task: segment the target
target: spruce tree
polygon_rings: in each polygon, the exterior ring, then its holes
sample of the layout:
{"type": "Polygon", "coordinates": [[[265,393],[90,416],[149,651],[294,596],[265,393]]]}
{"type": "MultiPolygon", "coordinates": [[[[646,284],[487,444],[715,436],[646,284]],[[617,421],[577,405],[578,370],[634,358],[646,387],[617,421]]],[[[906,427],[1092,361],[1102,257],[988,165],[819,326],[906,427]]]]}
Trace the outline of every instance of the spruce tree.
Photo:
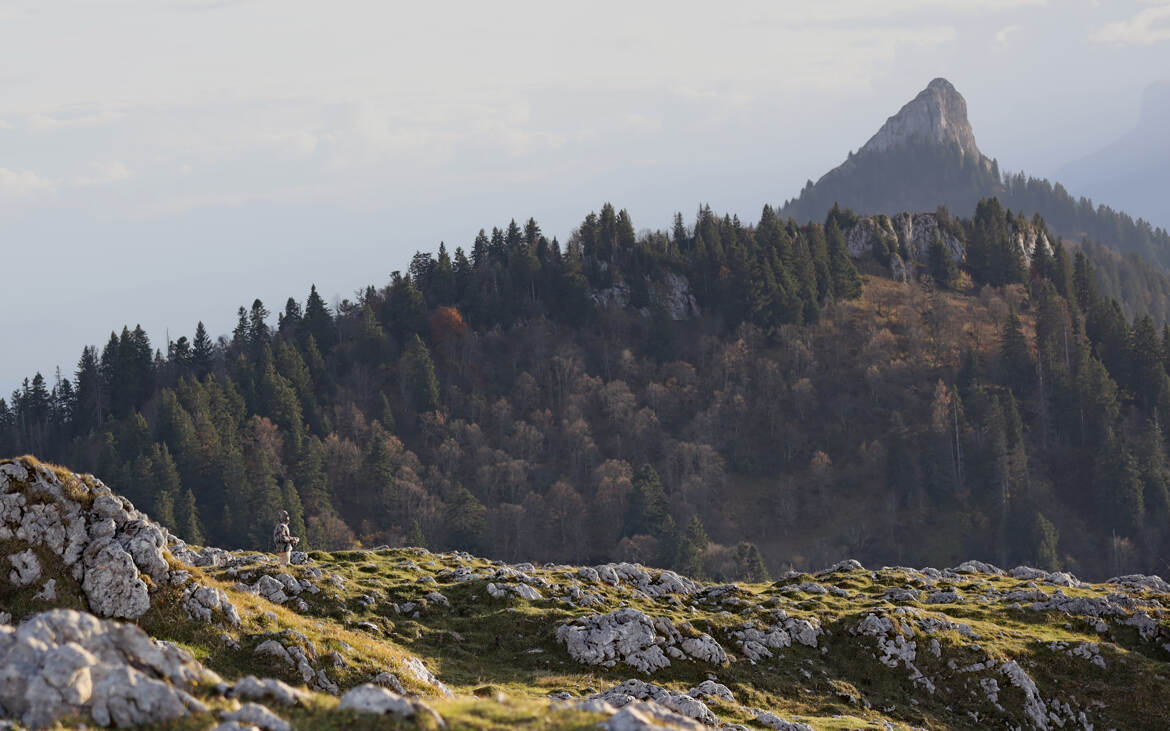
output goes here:
{"type": "Polygon", "coordinates": [[[709,545],[709,538],[698,515],[693,515],[684,531],[680,545],[677,561],[678,570],[685,575],[696,579],[703,578],[704,571],[702,562],[703,556],[709,545]]]}
{"type": "Polygon", "coordinates": [[[770,580],[768,570],[758,547],[755,543],[745,541],[738,543],[735,549],[735,563],[738,580],[750,583],[762,583],[770,580]]]}
{"type": "Polygon", "coordinates": [[[404,399],[418,412],[436,411],[440,408],[439,386],[433,362],[428,349],[421,339],[415,334],[406,352],[399,361],[399,375],[404,399]]]}
{"type": "Polygon", "coordinates": [[[470,491],[460,486],[456,490],[447,504],[444,515],[444,524],[447,530],[447,543],[451,548],[475,553],[483,551],[486,532],[486,519],[487,509],[470,491]]]}
{"type": "Polygon", "coordinates": [[[826,231],[829,265],[831,274],[833,293],[834,297],[839,300],[850,300],[859,298],[862,293],[862,282],[850,255],[842,232],[835,221],[831,221],[826,231]]]}
{"type": "Polygon", "coordinates": [[[315,285],[311,285],[310,292],[306,301],[302,323],[299,334],[301,341],[306,342],[310,335],[315,342],[318,349],[325,353],[330,352],[336,343],[335,327],[328,307],[317,291],[315,285]]]}
{"type": "Polygon", "coordinates": [[[404,545],[408,547],[414,547],[425,548],[427,543],[419,521],[416,519],[411,522],[410,527],[405,537],[405,541],[404,545]]]}
{"type": "Polygon", "coordinates": [[[192,346],[191,368],[197,378],[201,379],[212,371],[214,363],[214,346],[202,321],[197,324],[192,346]]]}
{"type": "Polygon", "coordinates": [[[199,515],[194,494],[190,488],[185,488],[175,506],[176,531],[179,536],[189,543],[201,545],[205,540],[201,521],[199,515]]]}
{"type": "Polygon", "coordinates": [[[1003,382],[1018,393],[1030,393],[1034,380],[1034,368],[1029,347],[1022,329],[1022,323],[1013,311],[1009,316],[1004,328],[1001,350],[1001,370],[1003,374],[1003,382]]]}
{"type": "Polygon", "coordinates": [[[657,535],[664,525],[669,515],[667,499],[659,475],[652,465],[647,463],[642,465],[635,473],[632,480],[632,489],[629,506],[625,535],[657,535]]]}
{"type": "Polygon", "coordinates": [[[1099,515],[1107,528],[1122,536],[1136,536],[1142,527],[1144,518],[1144,487],[1136,461],[1121,439],[1109,430],[1097,456],[1094,477],[1099,515]]]}
{"type": "Polygon", "coordinates": [[[1034,517],[1032,532],[1036,564],[1039,568],[1049,571],[1057,571],[1061,568],[1058,550],[1059,533],[1053,524],[1042,514],[1037,512],[1034,517]]]}
{"type": "Polygon", "coordinates": [[[954,289],[959,280],[959,270],[948,250],[939,237],[935,236],[928,248],[928,270],[937,287],[944,289],[954,289]]]}

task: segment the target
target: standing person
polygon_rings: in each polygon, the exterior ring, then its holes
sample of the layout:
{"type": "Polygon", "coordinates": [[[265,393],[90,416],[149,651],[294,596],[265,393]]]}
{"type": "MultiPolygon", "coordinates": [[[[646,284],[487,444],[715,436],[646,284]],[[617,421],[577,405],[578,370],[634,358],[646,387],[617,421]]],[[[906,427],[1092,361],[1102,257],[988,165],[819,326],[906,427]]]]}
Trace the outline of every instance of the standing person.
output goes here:
{"type": "Polygon", "coordinates": [[[287,511],[282,510],[278,515],[278,522],[275,527],[273,535],[273,541],[274,547],[280,558],[281,565],[287,565],[290,563],[292,547],[299,543],[299,538],[291,535],[289,527],[289,523],[290,517],[287,511]]]}

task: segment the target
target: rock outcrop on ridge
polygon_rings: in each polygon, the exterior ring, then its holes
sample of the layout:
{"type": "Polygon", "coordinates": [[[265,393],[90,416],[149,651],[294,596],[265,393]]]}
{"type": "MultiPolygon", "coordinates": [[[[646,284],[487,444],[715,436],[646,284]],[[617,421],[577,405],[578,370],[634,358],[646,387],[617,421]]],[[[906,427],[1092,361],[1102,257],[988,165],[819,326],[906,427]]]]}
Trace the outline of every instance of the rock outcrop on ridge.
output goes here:
{"type": "Polygon", "coordinates": [[[76,588],[85,608],[100,617],[139,619],[151,608],[151,596],[167,586],[183,589],[182,607],[192,619],[239,625],[239,613],[221,589],[201,584],[173,558],[172,549],[186,550],[186,545],[91,475],[84,477],[28,460],[0,462],[0,544],[8,547],[8,556],[0,558],[12,566],[7,582],[17,587],[41,586],[29,603],[53,606],[68,582],[76,588]],[[54,574],[49,567],[60,567],[64,574],[54,574]]]}

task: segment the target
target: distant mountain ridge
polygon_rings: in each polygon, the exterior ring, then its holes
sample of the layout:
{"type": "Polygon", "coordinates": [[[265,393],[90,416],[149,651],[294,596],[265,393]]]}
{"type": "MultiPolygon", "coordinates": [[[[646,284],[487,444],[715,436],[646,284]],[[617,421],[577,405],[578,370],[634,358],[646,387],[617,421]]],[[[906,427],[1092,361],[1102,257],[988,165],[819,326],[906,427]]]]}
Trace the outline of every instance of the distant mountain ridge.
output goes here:
{"type": "Polygon", "coordinates": [[[1122,205],[1162,227],[1170,226],[1170,135],[1165,134],[1170,125],[1170,81],[1149,86],[1144,93],[1139,121],[1135,127],[1118,139],[1101,149],[1062,167],[1059,172],[1060,176],[1078,189],[1116,205],[1122,205]]]}
{"type": "Polygon", "coordinates": [[[1069,193],[1062,185],[1022,175],[1001,176],[998,162],[978,149],[964,98],[948,80],[938,77],[887,121],[859,150],[814,183],[810,180],[796,199],[785,201],[778,214],[801,221],[820,221],[835,204],[863,214],[893,214],[903,211],[932,211],[943,205],[961,215],[969,215],[980,199],[999,196],[1005,207],[1028,215],[1041,214],[1056,233],[1076,240],[1097,239],[1123,253],[1136,253],[1170,270],[1170,235],[1144,221],[1069,193]]]}

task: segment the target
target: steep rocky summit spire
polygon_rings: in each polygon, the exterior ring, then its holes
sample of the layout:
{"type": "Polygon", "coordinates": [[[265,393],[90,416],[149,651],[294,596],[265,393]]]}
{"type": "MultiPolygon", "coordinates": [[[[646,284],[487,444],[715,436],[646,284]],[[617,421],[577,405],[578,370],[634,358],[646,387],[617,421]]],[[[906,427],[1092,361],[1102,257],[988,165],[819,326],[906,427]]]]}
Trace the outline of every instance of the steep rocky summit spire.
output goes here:
{"type": "Polygon", "coordinates": [[[926,143],[945,147],[956,146],[964,157],[980,161],[983,157],[976,144],[974,134],[967,117],[967,108],[965,100],[949,81],[940,77],[931,81],[928,86],[887,121],[859,152],[881,152],[903,147],[911,143],[926,143]]]}

